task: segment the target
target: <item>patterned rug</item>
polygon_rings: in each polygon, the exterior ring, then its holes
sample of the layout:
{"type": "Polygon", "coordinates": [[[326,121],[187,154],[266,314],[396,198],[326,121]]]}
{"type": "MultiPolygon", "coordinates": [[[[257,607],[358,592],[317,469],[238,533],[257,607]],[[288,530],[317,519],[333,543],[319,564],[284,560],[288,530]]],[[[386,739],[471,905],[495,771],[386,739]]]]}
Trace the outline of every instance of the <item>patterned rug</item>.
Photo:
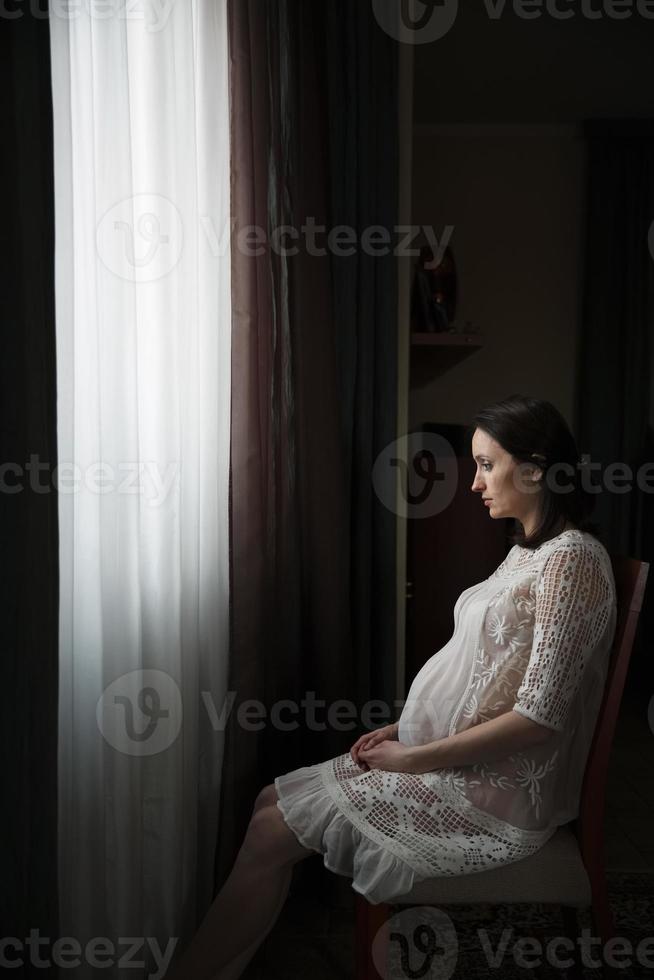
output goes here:
{"type": "MultiPolygon", "coordinates": [[[[564,947],[551,942],[564,934],[563,923],[555,909],[547,906],[480,906],[471,907],[440,905],[433,912],[392,905],[393,921],[396,925],[394,949],[385,971],[387,980],[404,980],[421,977],[427,980],[475,980],[494,976],[501,980],[524,980],[528,978],[561,978],[574,975],[556,967],[557,957],[564,961],[569,955],[564,947]],[[540,962],[538,970],[533,967],[540,962]]],[[[615,976],[631,980],[654,979],[654,873],[613,872],[606,874],[617,934],[624,942],[613,946],[615,976]]],[[[601,961],[611,963],[609,951],[603,951],[601,942],[586,944],[589,954],[586,963],[597,962],[597,967],[583,966],[583,980],[601,980],[601,961]]],[[[578,912],[578,937],[593,937],[589,909],[578,912]]]]}

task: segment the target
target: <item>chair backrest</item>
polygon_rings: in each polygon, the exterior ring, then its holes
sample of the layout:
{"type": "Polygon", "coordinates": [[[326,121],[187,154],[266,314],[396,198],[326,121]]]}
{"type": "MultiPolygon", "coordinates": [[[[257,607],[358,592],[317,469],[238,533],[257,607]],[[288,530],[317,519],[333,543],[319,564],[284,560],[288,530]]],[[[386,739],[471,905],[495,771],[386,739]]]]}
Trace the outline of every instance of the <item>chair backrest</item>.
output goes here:
{"type": "Polygon", "coordinates": [[[609,759],[635,636],[644,596],[650,563],[631,558],[611,556],[616,588],[617,609],[615,634],[610,656],[604,693],[586,765],[580,800],[579,816],[575,827],[585,865],[600,858],[603,846],[603,819],[609,759]]]}

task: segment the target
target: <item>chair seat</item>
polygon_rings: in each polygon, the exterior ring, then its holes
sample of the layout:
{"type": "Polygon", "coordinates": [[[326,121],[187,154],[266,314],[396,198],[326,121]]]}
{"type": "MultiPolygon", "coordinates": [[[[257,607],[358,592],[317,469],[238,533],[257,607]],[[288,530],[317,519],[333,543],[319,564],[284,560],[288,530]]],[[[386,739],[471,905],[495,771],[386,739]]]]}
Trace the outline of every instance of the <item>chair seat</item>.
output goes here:
{"type": "Polygon", "coordinates": [[[576,837],[569,827],[563,825],[536,853],[522,860],[476,873],[453,877],[432,878],[416,883],[409,893],[391,900],[389,904],[471,904],[479,903],[502,904],[508,900],[512,903],[549,903],[584,908],[592,904],[591,884],[583,864],[576,837]]]}

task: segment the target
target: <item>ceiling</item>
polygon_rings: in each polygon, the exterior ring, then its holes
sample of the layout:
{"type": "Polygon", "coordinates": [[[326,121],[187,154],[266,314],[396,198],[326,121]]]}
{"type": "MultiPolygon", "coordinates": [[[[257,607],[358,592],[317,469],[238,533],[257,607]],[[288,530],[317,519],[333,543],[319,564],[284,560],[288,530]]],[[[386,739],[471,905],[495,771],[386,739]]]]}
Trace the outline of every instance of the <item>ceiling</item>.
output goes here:
{"type": "MultiPolygon", "coordinates": [[[[520,18],[508,0],[500,16],[492,18],[487,9],[502,9],[501,0],[459,0],[459,9],[452,27],[437,41],[414,45],[414,122],[562,122],[593,118],[654,117],[654,1],[649,3],[653,19],[646,19],[637,13],[637,0],[605,0],[556,0],[556,9],[574,11],[572,18],[560,21],[546,12],[543,0],[542,15],[536,19],[520,18]],[[611,19],[606,12],[612,3],[631,14],[626,20],[611,19]],[[602,13],[599,19],[591,20],[582,13],[582,6],[602,13]]],[[[538,0],[532,0],[529,10],[537,10],[538,0]]],[[[446,4],[455,4],[457,0],[440,0],[446,4]]]]}

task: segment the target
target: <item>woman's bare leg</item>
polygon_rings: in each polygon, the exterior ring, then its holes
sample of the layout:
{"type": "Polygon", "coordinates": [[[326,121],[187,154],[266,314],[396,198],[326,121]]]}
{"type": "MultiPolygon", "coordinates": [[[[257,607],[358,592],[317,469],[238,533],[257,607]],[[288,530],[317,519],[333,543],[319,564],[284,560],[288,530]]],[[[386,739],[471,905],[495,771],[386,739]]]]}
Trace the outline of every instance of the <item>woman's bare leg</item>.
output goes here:
{"type": "MultiPolygon", "coordinates": [[[[271,917],[271,923],[265,934],[260,935],[246,950],[240,953],[229,962],[219,973],[214,976],[213,980],[240,980],[247,967],[270,932],[282,911],[286,901],[292,879],[292,866],[289,866],[288,881],[285,887],[280,892],[278,903],[271,917]]],[[[259,795],[254,806],[254,813],[263,806],[267,806],[276,804],[278,797],[274,784],[269,784],[259,795]]]]}
{"type": "Polygon", "coordinates": [[[255,808],[243,843],[231,873],[212,905],[190,945],[173,965],[168,980],[223,978],[221,972],[230,969],[230,976],[237,976],[237,956],[247,957],[250,948],[254,947],[244,966],[250,960],[276,920],[287,896],[294,864],[316,852],[303,847],[285,822],[280,810],[275,803],[255,808]]]}
{"type": "Polygon", "coordinates": [[[268,929],[262,934],[243,952],[239,954],[213,976],[212,980],[240,980],[245,970],[272,929],[284,906],[292,877],[292,866],[288,867],[288,878],[280,893],[277,906],[272,915],[268,929]]]}
{"type": "MultiPolygon", "coordinates": [[[[292,877],[292,867],[288,879],[288,887],[280,891],[278,905],[271,918],[272,924],[265,934],[256,938],[254,942],[230,961],[220,972],[219,980],[239,980],[261,945],[281,912],[285,903],[292,877]]],[[[278,797],[274,784],[270,784],[260,792],[254,805],[253,814],[262,807],[276,804],[278,797]]]]}

